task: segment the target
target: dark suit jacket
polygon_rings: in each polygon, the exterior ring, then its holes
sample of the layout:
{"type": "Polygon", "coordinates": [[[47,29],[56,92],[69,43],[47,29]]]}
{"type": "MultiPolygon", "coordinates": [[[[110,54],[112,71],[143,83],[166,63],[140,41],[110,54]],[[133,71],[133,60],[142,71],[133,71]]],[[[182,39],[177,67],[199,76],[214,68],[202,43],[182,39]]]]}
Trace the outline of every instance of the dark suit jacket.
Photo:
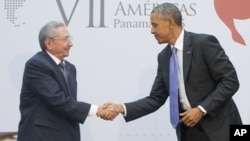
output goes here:
{"type": "Polygon", "coordinates": [[[69,73],[70,95],[63,75],[56,63],[52,59],[45,51],[39,52],[27,61],[24,72],[20,100],[20,105],[21,119],[19,124],[18,135],[18,141],[80,141],[80,135],[79,124],[84,122],[88,114],[90,108],[90,104],[82,102],[77,101],[77,92],[76,69],[74,65],[66,61],[65,62],[65,66],[69,73]]]}
{"type": "MultiPolygon", "coordinates": [[[[185,31],[184,33],[183,56],[183,68],[185,88],[187,96],[192,107],[202,106],[207,110],[207,114],[202,119],[200,123],[209,136],[214,141],[225,141],[229,140],[229,124],[241,124],[241,118],[232,97],[239,88],[239,83],[235,69],[216,38],[214,36],[202,34],[197,34],[185,31]]],[[[158,71],[151,91],[150,96],[129,103],[125,103],[127,110],[127,116],[124,118],[127,122],[141,117],[155,111],[164,104],[169,95],[169,61],[171,54],[170,44],[158,54],[158,71]]]]}

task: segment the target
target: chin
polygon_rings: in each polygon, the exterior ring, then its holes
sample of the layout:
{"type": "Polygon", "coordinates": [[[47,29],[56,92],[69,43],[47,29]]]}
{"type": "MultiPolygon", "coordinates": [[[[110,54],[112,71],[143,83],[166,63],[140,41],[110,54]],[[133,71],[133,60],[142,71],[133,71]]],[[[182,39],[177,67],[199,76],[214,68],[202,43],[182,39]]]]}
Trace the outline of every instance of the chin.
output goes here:
{"type": "Polygon", "coordinates": [[[164,44],[169,43],[165,40],[157,40],[159,44],[164,44]]]}
{"type": "Polygon", "coordinates": [[[69,55],[69,53],[68,53],[64,55],[64,57],[68,57],[69,55]]]}
{"type": "Polygon", "coordinates": [[[157,39],[158,44],[160,44],[164,43],[163,40],[157,39]]]}
{"type": "Polygon", "coordinates": [[[165,42],[159,41],[158,40],[158,44],[163,44],[165,42]]]}

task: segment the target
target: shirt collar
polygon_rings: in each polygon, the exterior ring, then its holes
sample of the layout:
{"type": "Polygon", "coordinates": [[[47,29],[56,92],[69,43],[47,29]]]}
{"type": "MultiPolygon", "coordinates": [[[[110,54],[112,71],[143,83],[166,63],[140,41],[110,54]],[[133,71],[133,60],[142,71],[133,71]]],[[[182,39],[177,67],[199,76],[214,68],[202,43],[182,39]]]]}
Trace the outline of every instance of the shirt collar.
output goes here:
{"type": "MultiPolygon", "coordinates": [[[[59,65],[60,61],[61,62],[58,58],[47,51],[46,51],[48,54],[57,65],[59,65]]],[[[63,60],[63,62],[64,62],[64,61],[63,60]]]]}
{"type": "Polygon", "coordinates": [[[175,47],[179,50],[182,51],[183,50],[183,46],[184,34],[184,30],[182,30],[179,36],[176,41],[175,45],[173,46],[175,47]]]}

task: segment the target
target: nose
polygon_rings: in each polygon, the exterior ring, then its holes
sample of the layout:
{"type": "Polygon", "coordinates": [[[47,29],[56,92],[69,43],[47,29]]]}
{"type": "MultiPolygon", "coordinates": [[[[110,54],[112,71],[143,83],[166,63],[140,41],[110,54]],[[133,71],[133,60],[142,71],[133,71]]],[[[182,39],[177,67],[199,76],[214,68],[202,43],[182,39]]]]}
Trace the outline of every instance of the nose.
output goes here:
{"type": "Polygon", "coordinates": [[[73,45],[73,41],[71,40],[69,40],[68,44],[71,48],[73,45]]]}
{"type": "Polygon", "coordinates": [[[151,34],[154,34],[155,32],[154,27],[151,27],[151,34]]]}

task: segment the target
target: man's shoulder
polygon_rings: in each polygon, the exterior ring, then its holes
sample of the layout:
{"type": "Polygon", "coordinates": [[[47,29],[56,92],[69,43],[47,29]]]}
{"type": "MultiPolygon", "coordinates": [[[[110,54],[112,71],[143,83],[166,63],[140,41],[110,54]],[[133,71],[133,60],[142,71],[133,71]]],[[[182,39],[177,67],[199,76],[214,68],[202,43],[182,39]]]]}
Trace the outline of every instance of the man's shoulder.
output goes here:
{"type": "Polygon", "coordinates": [[[53,63],[53,61],[45,51],[40,51],[36,53],[26,61],[26,67],[27,65],[30,66],[28,65],[35,66],[40,66],[44,67],[48,65],[49,63],[50,65],[52,61],[53,63]]]}
{"type": "Polygon", "coordinates": [[[34,55],[29,58],[27,62],[40,61],[44,60],[42,59],[44,58],[45,60],[46,56],[45,58],[46,54],[46,53],[42,51],[40,51],[34,54],[34,55]]]}
{"type": "Polygon", "coordinates": [[[202,33],[187,31],[184,32],[184,37],[190,37],[192,39],[205,39],[209,37],[216,37],[214,35],[207,33],[202,33]]]}

